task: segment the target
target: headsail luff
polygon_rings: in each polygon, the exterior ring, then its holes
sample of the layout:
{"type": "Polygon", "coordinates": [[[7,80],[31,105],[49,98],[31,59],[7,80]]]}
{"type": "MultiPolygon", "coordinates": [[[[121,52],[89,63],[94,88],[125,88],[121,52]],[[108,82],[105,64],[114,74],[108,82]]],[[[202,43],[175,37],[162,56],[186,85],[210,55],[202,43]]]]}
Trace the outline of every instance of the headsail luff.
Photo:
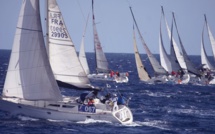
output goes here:
{"type": "Polygon", "coordinates": [[[48,44],[49,52],[49,57],[50,63],[56,79],[57,80],[59,85],[65,87],[77,88],[77,89],[81,88],[82,89],[91,88],[90,82],[78,58],[75,47],[72,41],[67,29],[61,12],[56,1],[57,0],[48,0],[47,11],[48,12],[47,19],[48,44]]]}
{"type": "Polygon", "coordinates": [[[140,39],[145,50],[152,66],[155,74],[155,76],[160,75],[166,75],[168,72],[162,67],[154,56],[150,51],[145,42],[141,34],[136,21],[133,13],[131,7],[130,8],[130,9],[133,19],[139,35],[140,39]]]}
{"type": "MultiPolygon", "coordinates": [[[[203,17],[205,17],[205,21],[202,32],[201,47],[201,62],[204,66],[202,67],[207,68],[211,70],[214,70],[215,68],[214,67],[210,62],[206,53],[204,43],[204,33],[205,27],[209,28],[207,25],[206,15],[203,17]]],[[[208,32],[209,34],[209,29],[208,32]]]]}
{"type": "Polygon", "coordinates": [[[105,55],[102,49],[102,48],[99,38],[96,27],[94,12],[94,1],[92,0],[92,11],[93,27],[94,43],[95,55],[96,57],[95,58],[96,60],[97,72],[102,72],[100,73],[106,72],[104,73],[109,72],[108,63],[105,55]]]}
{"type": "Polygon", "coordinates": [[[86,56],[85,51],[84,43],[86,30],[89,18],[89,15],[88,15],[86,23],[82,37],[82,38],[79,54],[79,59],[82,65],[84,70],[85,70],[85,72],[87,75],[91,73],[90,72],[87,60],[86,56]]]}
{"type": "Polygon", "coordinates": [[[141,60],[139,52],[137,46],[135,34],[135,29],[133,25],[133,39],[134,51],[136,64],[138,73],[138,75],[141,81],[146,81],[150,80],[150,77],[146,70],[146,69],[141,60]]]}
{"type": "Polygon", "coordinates": [[[196,68],[195,67],[195,66],[190,60],[185,50],[181,39],[179,34],[175,18],[174,13],[173,14],[173,18],[174,22],[178,37],[179,41],[179,43],[181,47],[183,54],[184,60],[186,64],[188,72],[196,75],[200,77],[202,75],[200,71],[196,68]]]}
{"type": "Polygon", "coordinates": [[[13,46],[11,54],[5,82],[3,90],[3,96],[10,97],[15,97],[27,100],[45,100],[58,101],[62,100],[62,96],[59,89],[54,77],[48,58],[45,46],[42,29],[40,13],[39,2],[38,0],[26,0],[22,2],[22,6],[20,12],[16,29],[13,46]]]}
{"type": "Polygon", "coordinates": [[[215,40],[209,26],[207,22],[206,16],[205,14],[205,19],[206,25],[208,32],[209,37],[211,45],[214,58],[215,61],[215,40]]]}
{"type": "Polygon", "coordinates": [[[166,21],[163,9],[163,7],[161,7],[162,12],[160,21],[160,25],[159,40],[159,44],[160,58],[161,66],[165,68],[165,70],[167,70],[170,74],[172,71],[172,70],[170,58],[165,49],[163,44],[162,29],[162,20],[165,19],[165,21],[166,21]]]}

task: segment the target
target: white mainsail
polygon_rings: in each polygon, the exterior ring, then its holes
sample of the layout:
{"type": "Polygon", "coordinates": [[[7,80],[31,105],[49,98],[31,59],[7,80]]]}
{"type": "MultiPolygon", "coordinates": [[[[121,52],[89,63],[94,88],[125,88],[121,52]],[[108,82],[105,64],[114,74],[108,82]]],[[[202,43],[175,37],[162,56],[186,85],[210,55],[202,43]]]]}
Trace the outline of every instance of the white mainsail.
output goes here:
{"type": "Polygon", "coordinates": [[[170,30],[166,19],[165,19],[167,31],[168,33],[168,35],[171,41],[169,42],[171,42],[170,53],[170,57],[172,69],[174,71],[176,71],[181,68],[186,69],[187,69],[183,56],[180,51],[180,49],[179,49],[177,44],[172,35],[173,34],[170,30]]]}
{"type": "Polygon", "coordinates": [[[54,73],[54,75],[57,81],[64,84],[68,84],[74,86],[78,88],[86,88],[90,87],[90,83],[88,78],[78,58],[75,47],[68,32],[65,24],[63,18],[62,14],[58,5],[56,1],[57,0],[48,0],[48,7],[47,22],[48,42],[48,46],[49,58],[52,69],[54,73]]]}
{"type": "Polygon", "coordinates": [[[138,75],[141,81],[146,81],[150,80],[150,77],[145,68],[141,60],[139,52],[137,46],[135,34],[135,30],[133,26],[133,40],[134,50],[135,58],[137,69],[138,75]]]}
{"type": "Polygon", "coordinates": [[[215,68],[214,67],[210,62],[206,53],[204,43],[204,34],[205,26],[206,26],[208,31],[209,37],[211,32],[210,31],[209,33],[210,29],[207,23],[206,16],[205,14],[205,21],[202,32],[201,47],[201,63],[205,65],[202,67],[207,68],[211,70],[214,70],[215,68]]]}
{"type": "Polygon", "coordinates": [[[181,47],[183,54],[184,59],[188,72],[189,72],[198,76],[201,76],[201,73],[191,61],[188,56],[185,50],[181,39],[179,34],[176,22],[174,15],[174,13],[172,14],[173,16],[173,18],[175,26],[179,41],[179,43],[181,47]]]}
{"type": "Polygon", "coordinates": [[[7,71],[6,78],[3,90],[3,96],[10,97],[15,97],[27,100],[51,100],[55,101],[62,100],[62,96],[56,82],[48,60],[43,35],[41,23],[39,7],[39,0],[23,0],[21,8],[16,29],[13,46],[10,58],[9,66],[7,71]]]}
{"type": "Polygon", "coordinates": [[[96,57],[95,56],[96,60],[97,72],[109,72],[108,63],[105,55],[102,49],[101,43],[99,39],[98,33],[96,27],[94,12],[94,5],[93,7],[94,3],[93,0],[92,1],[92,12],[93,26],[94,42],[94,46],[96,57]]]}
{"type": "Polygon", "coordinates": [[[162,65],[165,69],[166,70],[170,73],[172,72],[172,68],[170,58],[165,49],[163,44],[162,29],[162,20],[164,17],[166,24],[167,28],[168,27],[167,22],[165,18],[164,11],[163,12],[163,7],[161,7],[162,11],[160,23],[160,27],[159,38],[159,47],[160,57],[161,67],[162,65]]]}
{"type": "Polygon", "coordinates": [[[133,12],[132,11],[131,6],[130,9],[135,25],[138,31],[138,33],[140,37],[142,43],[148,57],[153,68],[154,72],[156,76],[159,75],[166,75],[167,73],[167,71],[160,65],[158,61],[151,52],[147,46],[141,34],[135,19],[134,16],[133,12]]]}
{"type": "Polygon", "coordinates": [[[85,27],[82,37],[82,39],[80,47],[79,55],[79,59],[82,65],[84,70],[85,70],[85,72],[87,75],[91,73],[90,72],[87,60],[86,56],[85,51],[84,43],[86,30],[88,21],[89,19],[89,14],[88,16],[85,27]]]}

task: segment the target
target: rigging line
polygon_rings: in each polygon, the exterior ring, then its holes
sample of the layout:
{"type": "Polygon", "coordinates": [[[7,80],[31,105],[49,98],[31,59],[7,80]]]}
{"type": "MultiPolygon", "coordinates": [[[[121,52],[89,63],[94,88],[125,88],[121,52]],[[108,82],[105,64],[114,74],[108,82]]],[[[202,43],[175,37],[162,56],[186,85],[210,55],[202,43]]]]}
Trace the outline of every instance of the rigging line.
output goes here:
{"type": "Polygon", "coordinates": [[[85,22],[86,22],[86,21],[83,11],[79,2],[79,0],[76,0],[76,2],[77,2],[79,7],[81,11],[82,16],[85,22]]]}
{"type": "Polygon", "coordinates": [[[131,7],[132,7],[129,1],[130,0],[126,0],[130,8],[131,7]]]}

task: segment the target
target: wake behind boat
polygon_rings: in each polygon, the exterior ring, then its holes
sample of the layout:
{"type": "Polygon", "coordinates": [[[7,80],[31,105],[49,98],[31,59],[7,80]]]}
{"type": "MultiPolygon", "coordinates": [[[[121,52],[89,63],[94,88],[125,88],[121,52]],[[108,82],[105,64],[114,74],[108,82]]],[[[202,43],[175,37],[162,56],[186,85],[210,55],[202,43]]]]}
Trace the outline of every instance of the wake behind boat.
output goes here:
{"type": "MultiPolygon", "coordinates": [[[[5,82],[2,95],[0,99],[0,110],[6,111],[11,113],[15,115],[20,114],[32,117],[44,119],[63,120],[79,121],[83,121],[88,118],[96,120],[103,120],[107,121],[120,123],[124,124],[128,124],[133,122],[133,116],[130,110],[126,104],[117,104],[112,97],[112,96],[104,102],[103,103],[101,99],[93,97],[85,97],[83,102],[78,101],[78,97],[68,97],[62,96],[56,81],[49,62],[44,42],[41,21],[39,7],[39,0],[23,0],[22,5],[20,12],[13,46],[11,54],[5,82]],[[91,99],[95,99],[95,102],[90,104],[89,103],[91,99]],[[87,102],[88,104],[84,103],[87,102]]],[[[52,7],[57,4],[55,0],[48,0],[48,6],[50,3],[52,7]]],[[[115,94],[113,97],[117,97],[115,94]]]]}

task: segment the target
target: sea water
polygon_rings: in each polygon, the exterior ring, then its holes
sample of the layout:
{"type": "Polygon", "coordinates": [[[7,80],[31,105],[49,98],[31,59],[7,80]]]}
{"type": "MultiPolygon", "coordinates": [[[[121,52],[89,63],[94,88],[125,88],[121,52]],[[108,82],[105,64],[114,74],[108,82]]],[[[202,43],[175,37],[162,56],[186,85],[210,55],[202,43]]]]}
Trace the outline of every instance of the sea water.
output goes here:
{"type": "MultiPolygon", "coordinates": [[[[75,122],[64,120],[59,121],[55,120],[48,120],[38,119],[21,115],[13,116],[6,112],[0,111],[0,134],[35,134],[40,133],[65,134],[69,133],[88,134],[92,133],[96,134],[100,133],[105,134],[115,134],[128,133],[130,134],[157,133],[215,133],[215,86],[187,85],[159,84],[155,85],[151,84],[145,84],[139,81],[135,61],[133,54],[113,54],[107,53],[107,58],[109,62],[109,67],[114,70],[121,72],[129,72],[129,82],[120,84],[114,83],[108,83],[109,87],[123,94],[127,97],[131,98],[129,105],[134,117],[134,122],[129,125],[124,125],[116,123],[112,123],[104,120],[94,120],[90,119],[83,121],[75,122]]],[[[10,54],[10,50],[0,50],[0,93],[1,95],[10,54]]],[[[91,72],[95,71],[95,62],[93,53],[87,53],[87,58],[91,72]]],[[[82,91],[61,88],[62,94],[74,96],[81,95],[82,91]]],[[[145,55],[141,55],[143,63],[146,67],[147,71],[153,76],[153,71],[149,62],[145,55]]],[[[200,56],[190,56],[191,60],[198,66],[200,63],[200,56]]],[[[98,83],[98,85],[106,87],[107,83],[98,83]]]]}

